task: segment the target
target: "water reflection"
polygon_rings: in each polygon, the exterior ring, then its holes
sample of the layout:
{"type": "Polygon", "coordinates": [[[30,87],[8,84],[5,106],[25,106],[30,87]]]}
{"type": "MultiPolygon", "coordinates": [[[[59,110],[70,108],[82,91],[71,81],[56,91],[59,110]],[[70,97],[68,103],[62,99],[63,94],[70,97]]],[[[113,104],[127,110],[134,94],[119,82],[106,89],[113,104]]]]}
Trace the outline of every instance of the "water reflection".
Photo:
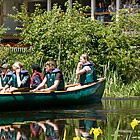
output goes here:
{"type": "MultiPolygon", "coordinates": [[[[103,135],[98,137],[98,139],[108,139],[108,135],[109,129],[112,137],[113,137],[117,127],[119,120],[120,122],[119,135],[119,139],[124,139],[129,136],[132,132],[131,128],[130,123],[135,117],[140,121],[140,116],[139,103],[140,99],[134,99],[128,100],[130,99],[124,100],[105,99],[99,103],[86,106],[77,106],[76,108],[72,108],[66,109],[67,108],[59,109],[46,110],[36,111],[12,112],[6,112],[0,113],[0,140],[37,140],[63,140],[64,134],[65,129],[66,131],[66,140],[71,140],[75,137],[81,136],[86,138],[86,140],[92,140],[94,135],[89,135],[89,132],[92,126],[94,128],[100,127],[103,131],[103,135]]],[[[132,139],[137,138],[140,134],[138,130],[138,133],[133,133],[132,139]]]]}
{"type": "Polygon", "coordinates": [[[89,134],[91,127],[96,127],[97,125],[97,121],[106,121],[104,113],[100,113],[99,109],[100,110],[103,110],[102,106],[103,108],[102,102],[99,102],[99,103],[88,106],[81,106],[83,107],[77,106],[76,108],[72,108],[68,110],[64,108],[60,110],[53,109],[53,110],[34,111],[18,112],[10,112],[0,113],[0,135],[2,140],[21,140],[21,139],[25,140],[32,139],[51,140],[56,140],[63,139],[64,135],[64,131],[66,128],[68,140],[69,139],[73,139],[73,137],[81,135],[82,137],[91,138],[89,134]]]}
{"type": "Polygon", "coordinates": [[[30,124],[31,134],[32,139],[39,139],[39,137],[42,132],[42,130],[45,136],[45,140],[51,139],[55,140],[53,139],[58,140],[59,140],[59,136],[60,136],[59,132],[59,128],[56,120],[56,123],[55,121],[51,122],[52,121],[48,120],[43,123],[30,124]]]}

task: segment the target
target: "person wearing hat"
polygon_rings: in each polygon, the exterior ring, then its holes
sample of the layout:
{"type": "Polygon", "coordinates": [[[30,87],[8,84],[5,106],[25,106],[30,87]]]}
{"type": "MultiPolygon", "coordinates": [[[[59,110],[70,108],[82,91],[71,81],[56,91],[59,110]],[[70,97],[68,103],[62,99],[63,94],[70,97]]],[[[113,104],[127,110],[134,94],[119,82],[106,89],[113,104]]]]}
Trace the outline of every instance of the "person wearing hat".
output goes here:
{"type": "Polygon", "coordinates": [[[13,73],[14,72],[10,71],[10,65],[6,63],[5,65],[4,63],[1,67],[1,71],[2,73],[0,75],[0,90],[4,90],[3,89],[6,85],[10,79],[13,73]]]}
{"type": "Polygon", "coordinates": [[[23,69],[23,64],[20,62],[15,62],[13,65],[13,69],[14,73],[13,73],[11,78],[7,84],[4,88],[4,90],[3,88],[4,92],[10,92],[20,89],[18,88],[23,88],[24,92],[25,90],[28,91],[29,91],[30,87],[30,77],[28,73],[28,71],[23,69]]]}
{"type": "MultiPolygon", "coordinates": [[[[40,85],[43,80],[43,75],[42,75],[40,66],[38,64],[34,64],[32,67],[32,70],[33,74],[31,78],[31,82],[30,85],[31,89],[34,89],[38,87],[39,85],[39,83],[40,85]]],[[[42,87],[45,88],[45,86],[42,87]]]]}

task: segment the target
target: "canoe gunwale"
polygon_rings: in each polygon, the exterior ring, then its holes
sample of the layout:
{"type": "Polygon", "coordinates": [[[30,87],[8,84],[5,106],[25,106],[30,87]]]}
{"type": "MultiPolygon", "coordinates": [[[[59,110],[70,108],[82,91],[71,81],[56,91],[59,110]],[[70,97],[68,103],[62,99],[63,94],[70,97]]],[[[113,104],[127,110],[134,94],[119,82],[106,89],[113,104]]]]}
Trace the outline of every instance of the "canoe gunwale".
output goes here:
{"type": "MultiPolygon", "coordinates": [[[[98,79],[98,81],[90,84],[89,85],[79,86],[78,88],[71,90],[57,91],[51,91],[43,92],[39,91],[35,92],[28,91],[30,92],[20,92],[16,91],[18,92],[6,93],[0,93],[0,95],[6,95],[19,94],[37,94],[35,93],[39,94],[37,93],[41,94],[45,94],[56,93],[63,93],[72,92],[84,89],[92,86],[97,84],[98,83],[102,82],[102,81],[106,80],[106,77],[98,79]]],[[[80,84],[75,84],[73,85],[69,85],[69,87],[73,87],[78,85],[80,84]]]]}

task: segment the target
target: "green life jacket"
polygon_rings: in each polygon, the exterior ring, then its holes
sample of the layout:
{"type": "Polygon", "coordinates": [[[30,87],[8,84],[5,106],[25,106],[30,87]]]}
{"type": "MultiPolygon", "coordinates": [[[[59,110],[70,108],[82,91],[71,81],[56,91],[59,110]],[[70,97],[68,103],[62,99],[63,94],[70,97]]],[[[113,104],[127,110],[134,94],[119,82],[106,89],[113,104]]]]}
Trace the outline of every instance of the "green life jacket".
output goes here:
{"type": "MultiPolygon", "coordinates": [[[[15,73],[12,75],[12,82],[13,80],[12,86],[18,88],[30,87],[30,79],[28,79],[26,83],[25,82],[24,86],[18,87],[17,81],[17,77],[15,73]]],[[[20,77],[21,82],[26,74],[27,76],[27,73],[22,73],[21,72],[20,77]]]]}
{"type": "Polygon", "coordinates": [[[86,73],[86,72],[80,75],[80,83],[81,85],[93,82],[96,82],[97,80],[96,71],[94,70],[94,66],[93,68],[91,61],[89,65],[89,63],[83,65],[82,68],[82,70],[85,66],[89,66],[91,69],[92,70],[91,73],[86,73]]]}
{"type": "Polygon", "coordinates": [[[2,87],[6,87],[5,86],[8,82],[10,80],[10,76],[5,75],[7,76],[3,79],[1,75],[1,81],[2,87]]]}
{"type": "Polygon", "coordinates": [[[1,75],[0,73],[1,77],[0,76],[2,87],[5,87],[5,84],[6,86],[11,77],[13,73],[12,71],[11,71],[7,73],[5,78],[2,77],[2,73],[1,75]]]}
{"type": "MultiPolygon", "coordinates": [[[[52,86],[53,84],[54,86],[55,76],[58,71],[59,73],[60,71],[60,70],[56,68],[51,72],[53,73],[46,73],[47,83],[46,83],[48,88],[52,86]]],[[[53,90],[56,90],[54,91],[64,90],[64,77],[60,82],[57,88],[53,90]]]]}

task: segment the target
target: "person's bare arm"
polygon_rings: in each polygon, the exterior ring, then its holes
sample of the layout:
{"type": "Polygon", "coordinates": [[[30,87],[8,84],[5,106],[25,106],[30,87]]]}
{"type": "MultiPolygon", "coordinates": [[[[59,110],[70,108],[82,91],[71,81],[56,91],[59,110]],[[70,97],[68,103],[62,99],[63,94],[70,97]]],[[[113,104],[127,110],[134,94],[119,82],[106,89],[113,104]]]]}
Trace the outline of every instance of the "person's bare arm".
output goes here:
{"type": "Polygon", "coordinates": [[[53,123],[49,121],[46,121],[46,125],[47,124],[53,127],[55,131],[59,129],[58,128],[57,124],[53,123]]]}
{"type": "Polygon", "coordinates": [[[55,80],[54,83],[55,84],[50,87],[46,89],[41,89],[41,91],[50,91],[58,87],[58,86],[60,82],[60,80],[55,80]]]}
{"type": "Polygon", "coordinates": [[[9,87],[8,83],[3,89],[3,92],[6,92],[6,89],[10,88],[9,87]]]}
{"type": "Polygon", "coordinates": [[[2,86],[1,79],[0,80],[0,90],[1,90],[5,87],[2,86]]]}
{"type": "Polygon", "coordinates": [[[20,80],[20,75],[21,69],[17,69],[16,71],[17,81],[18,87],[20,87],[22,83],[21,78],[20,80]]]}
{"type": "Polygon", "coordinates": [[[81,70],[82,63],[80,62],[79,62],[76,70],[76,74],[77,76],[82,74],[86,72],[86,70],[84,69],[81,70]]]}

